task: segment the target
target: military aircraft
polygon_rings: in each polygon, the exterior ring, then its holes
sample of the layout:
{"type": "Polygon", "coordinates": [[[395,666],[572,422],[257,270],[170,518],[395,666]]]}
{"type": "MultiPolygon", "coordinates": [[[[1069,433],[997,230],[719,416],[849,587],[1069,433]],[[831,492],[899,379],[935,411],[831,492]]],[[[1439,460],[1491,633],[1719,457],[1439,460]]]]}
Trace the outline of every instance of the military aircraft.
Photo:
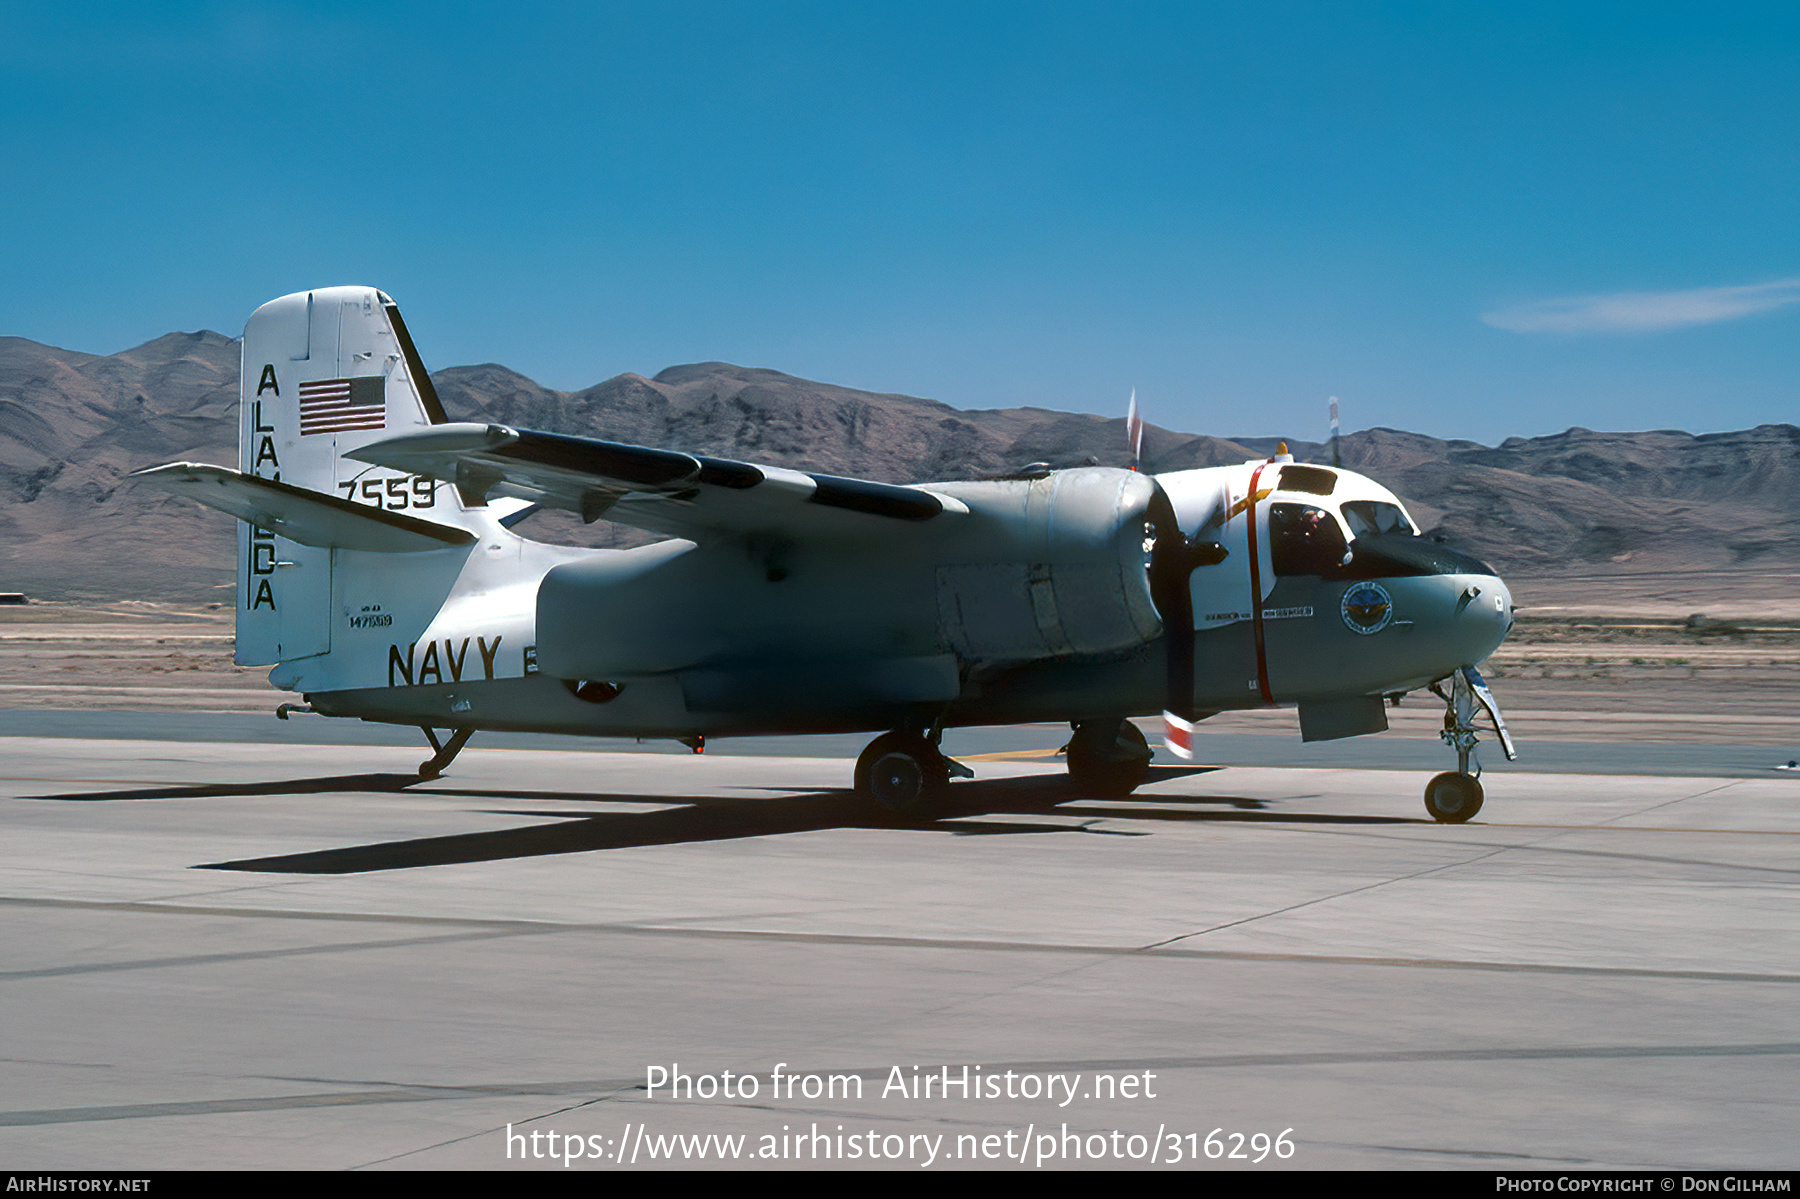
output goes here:
{"type": "Polygon", "coordinates": [[[1224,710],[1294,704],[1307,741],[1385,730],[1385,702],[1429,687],[1446,703],[1445,736],[1459,764],[1427,785],[1426,808],[1437,821],[1464,822],[1482,806],[1474,719],[1485,710],[1510,758],[1513,745],[1477,668],[1512,627],[1512,597],[1490,566],[1420,536],[1398,498],[1366,477],[1277,454],[1263,461],[1155,475],[1117,468],[1027,469],[1007,478],[903,486],[447,418],[396,305],[372,287],[336,287],[287,295],[258,308],[244,329],[238,469],[177,462],[134,475],[239,517],[236,663],[273,666],[270,683],[306,700],[279,708],[420,727],[435,751],[419,773],[436,777],[478,729],[677,739],[698,750],[706,737],[805,732],[879,731],[855,764],[855,787],[880,813],[928,816],[952,777],[971,773],[939,748],[946,727],[1067,720],[1067,770],[1089,795],[1128,795],[1144,777],[1152,752],[1132,717],[1164,712],[1165,744],[1185,757],[1197,722],[1224,710]],[[629,550],[583,549],[534,542],[512,528],[539,507],[648,529],[669,539],[629,550]]]}

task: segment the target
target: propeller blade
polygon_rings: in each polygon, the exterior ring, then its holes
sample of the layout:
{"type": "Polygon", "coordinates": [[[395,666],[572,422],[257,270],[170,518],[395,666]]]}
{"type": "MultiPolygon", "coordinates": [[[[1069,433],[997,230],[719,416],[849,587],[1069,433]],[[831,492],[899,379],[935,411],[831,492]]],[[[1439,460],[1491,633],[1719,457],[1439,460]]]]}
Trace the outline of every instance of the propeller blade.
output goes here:
{"type": "Polygon", "coordinates": [[[1195,634],[1190,577],[1194,569],[1224,561],[1228,551],[1216,541],[1191,539],[1180,529],[1171,501],[1159,484],[1146,514],[1155,536],[1148,565],[1152,599],[1163,621],[1167,663],[1164,706],[1165,746],[1178,757],[1192,758],[1192,728],[1195,722],[1195,634]]]}
{"type": "Polygon", "coordinates": [[[1141,457],[1144,423],[1139,412],[1135,394],[1135,387],[1131,391],[1126,424],[1127,437],[1132,451],[1132,471],[1141,470],[1141,457]]]}

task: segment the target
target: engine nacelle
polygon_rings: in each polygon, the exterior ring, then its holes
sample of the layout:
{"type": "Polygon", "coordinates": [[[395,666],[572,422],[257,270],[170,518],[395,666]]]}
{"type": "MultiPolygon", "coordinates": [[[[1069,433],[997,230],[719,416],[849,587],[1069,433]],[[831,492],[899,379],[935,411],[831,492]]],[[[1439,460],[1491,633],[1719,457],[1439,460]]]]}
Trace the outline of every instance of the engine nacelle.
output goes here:
{"type": "Polygon", "coordinates": [[[979,665],[1110,653],[1128,649],[1160,635],[1162,625],[1151,599],[1147,573],[1146,520],[1156,485],[1143,474],[1111,468],[1085,468],[1052,473],[1039,479],[936,486],[960,499],[972,510],[969,526],[944,553],[936,569],[938,617],[942,644],[965,662],[979,665]]]}

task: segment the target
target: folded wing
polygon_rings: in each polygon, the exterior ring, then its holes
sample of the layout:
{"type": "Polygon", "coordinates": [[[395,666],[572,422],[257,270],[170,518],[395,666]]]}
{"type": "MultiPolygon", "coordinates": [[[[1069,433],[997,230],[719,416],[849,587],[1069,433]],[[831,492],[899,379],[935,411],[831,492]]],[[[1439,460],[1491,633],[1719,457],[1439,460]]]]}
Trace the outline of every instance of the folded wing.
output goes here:
{"type": "Polygon", "coordinates": [[[585,522],[603,518],[667,535],[700,540],[716,535],[770,532],[786,536],[853,537],[969,511],[958,499],[923,488],[850,479],[597,440],[473,423],[451,423],[357,447],[347,456],[403,472],[454,482],[467,504],[504,496],[577,513],[585,522]]]}

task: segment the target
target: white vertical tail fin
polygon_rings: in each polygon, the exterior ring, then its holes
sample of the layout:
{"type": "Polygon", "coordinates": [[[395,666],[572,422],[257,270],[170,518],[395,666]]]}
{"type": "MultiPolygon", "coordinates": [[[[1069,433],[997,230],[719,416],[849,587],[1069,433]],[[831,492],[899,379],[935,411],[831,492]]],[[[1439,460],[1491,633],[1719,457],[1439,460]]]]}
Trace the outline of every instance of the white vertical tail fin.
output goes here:
{"type": "MultiPolygon", "coordinates": [[[[461,509],[452,489],[344,459],[345,452],[368,443],[446,421],[434,389],[395,306],[383,293],[368,287],[335,287],[291,294],[263,305],[248,319],[242,345],[240,438],[241,471],[332,496],[372,503],[387,510],[455,520],[461,509]]],[[[302,545],[245,523],[239,530],[239,593],[235,660],[241,665],[262,665],[330,652],[333,550],[302,545]]]]}

